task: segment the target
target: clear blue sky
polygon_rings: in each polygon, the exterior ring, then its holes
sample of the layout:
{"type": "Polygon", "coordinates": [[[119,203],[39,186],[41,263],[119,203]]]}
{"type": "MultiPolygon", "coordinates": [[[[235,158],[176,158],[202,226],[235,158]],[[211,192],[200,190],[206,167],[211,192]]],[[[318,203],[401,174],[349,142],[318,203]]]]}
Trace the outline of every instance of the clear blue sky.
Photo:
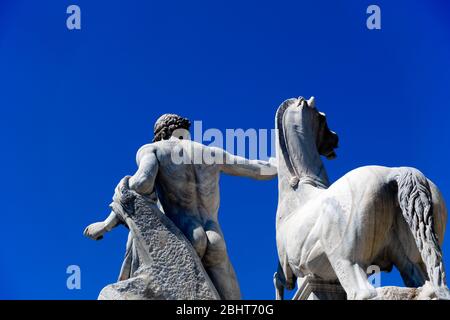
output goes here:
{"type": "MultiPolygon", "coordinates": [[[[0,234],[0,298],[33,299],[95,299],[103,286],[116,280],[124,252],[127,232],[123,226],[108,234],[102,241],[94,242],[82,237],[85,225],[106,216],[114,187],[122,177],[135,171],[135,154],[138,148],[151,140],[153,123],[160,114],[168,112],[181,114],[193,120],[203,120],[204,128],[273,128],[275,108],[287,97],[316,95],[318,108],[327,113],[329,126],[341,136],[337,160],[324,162],[332,181],[359,165],[416,166],[438,185],[446,198],[450,200],[450,158],[448,124],[450,117],[450,5],[445,0],[397,1],[234,1],[182,1],[0,0],[0,134],[2,153],[0,164],[2,175],[0,189],[2,230],[0,234]],[[66,7],[71,4],[80,5],[82,12],[82,31],[69,31],[66,27],[66,7]],[[369,31],[366,27],[366,7],[377,3],[382,9],[382,31],[369,31]],[[82,289],[66,290],[66,267],[72,264],[80,265],[82,273],[82,289]]],[[[225,175],[221,181],[221,204],[219,216],[244,297],[248,299],[273,299],[272,276],[277,264],[274,223],[277,200],[277,181],[259,182],[225,175]]],[[[382,285],[397,285],[401,283],[397,273],[382,276],[382,285]]],[[[444,246],[447,268],[450,268],[450,241],[448,237],[444,246]]]]}

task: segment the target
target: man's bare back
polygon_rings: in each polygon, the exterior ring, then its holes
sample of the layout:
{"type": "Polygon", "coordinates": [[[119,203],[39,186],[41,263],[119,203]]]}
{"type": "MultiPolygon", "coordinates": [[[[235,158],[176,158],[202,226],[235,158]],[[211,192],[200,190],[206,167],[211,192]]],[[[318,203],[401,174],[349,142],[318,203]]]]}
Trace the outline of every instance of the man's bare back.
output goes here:
{"type": "MultiPolygon", "coordinates": [[[[276,167],[269,162],[256,160],[249,160],[232,155],[221,149],[202,145],[193,141],[171,137],[143,146],[137,153],[138,170],[129,180],[130,188],[142,195],[152,195],[156,191],[159,200],[166,214],[185,235],[193,245],[211,279],[220,295],[224,299],[240,299],[240,291],[234,270],[229,260],[225,242],[218,220],[218,210],[220,201],[219,188],[220,173],[249,177],[262,180],[273,179],[276,175],[276,167]]],[[[113,212],[103,223],[91,224],[84,233],[88,236],[95,239],[111,229],[117,222],[113,212]]]]}

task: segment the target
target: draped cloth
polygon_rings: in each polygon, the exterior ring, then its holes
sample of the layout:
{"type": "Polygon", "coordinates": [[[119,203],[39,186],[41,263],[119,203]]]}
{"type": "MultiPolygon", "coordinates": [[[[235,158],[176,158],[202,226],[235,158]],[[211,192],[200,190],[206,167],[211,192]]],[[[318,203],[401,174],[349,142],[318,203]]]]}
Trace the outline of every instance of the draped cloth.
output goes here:
{"type": "Polygon", "coordinates": [[[113,201],[110,206],[120,221],[130,230],[127,243],[125,256],[121,269],[118,282],[105,287],[99,295],[99,299],[138,299],[161,300],[199,300],[203,299],[210,300],[221,299],[204,268],[196,252],[189,241],[175,225],[158,207],[156,197],[149,197],[143,196],[130,189],[128,183],[130,177],[127,176],[121,180],[115,190],[113,201]]]}

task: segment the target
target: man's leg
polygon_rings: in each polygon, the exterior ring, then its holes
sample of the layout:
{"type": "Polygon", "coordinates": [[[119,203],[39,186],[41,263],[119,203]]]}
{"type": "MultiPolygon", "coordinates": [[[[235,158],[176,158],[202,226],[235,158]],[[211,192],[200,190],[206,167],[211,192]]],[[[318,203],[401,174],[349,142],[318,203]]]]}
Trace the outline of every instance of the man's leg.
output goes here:
{"type": "Polygon", "coordinates": [[[206,252],[203,258],[203,263],[205,268],[222,299],[227,300],[240,300],[241,296],[240,289],[234,269],[229,260],[224,239],[219,226],[216,222],[210,221],[205,227],[208,242],[206,252]]]}

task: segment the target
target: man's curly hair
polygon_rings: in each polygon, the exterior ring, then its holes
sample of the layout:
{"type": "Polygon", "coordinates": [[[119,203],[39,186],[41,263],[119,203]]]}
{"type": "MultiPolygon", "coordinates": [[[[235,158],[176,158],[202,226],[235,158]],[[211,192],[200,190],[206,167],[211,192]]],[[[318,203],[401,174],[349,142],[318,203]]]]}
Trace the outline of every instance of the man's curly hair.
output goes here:
{"type": "Polygon", "coordinates": [[[182,129],[189,130],[191,123],[187,118],[184,118],[175,114],[164,114],[157,120],[154,126],[154,135],[153,142],[164,140],[168,140],[172,135],[174,131],[178,129],[182,129]]]}

